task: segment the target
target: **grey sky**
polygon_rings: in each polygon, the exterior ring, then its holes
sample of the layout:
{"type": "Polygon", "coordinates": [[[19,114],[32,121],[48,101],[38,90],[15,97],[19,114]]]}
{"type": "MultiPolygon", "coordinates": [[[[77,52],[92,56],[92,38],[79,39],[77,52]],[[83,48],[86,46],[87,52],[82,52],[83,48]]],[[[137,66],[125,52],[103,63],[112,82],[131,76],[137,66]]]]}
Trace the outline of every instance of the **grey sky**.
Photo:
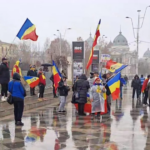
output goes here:
{"type": "MultiPolygon", "coordinates": [[[[105,34],[108,38],[107,37],[107,41],[112,41],[118,34],[120,30],[120,24],[121,26],[122,34],[126,37],[129,43],[135,40],[133,34],[130,20],[124,18],[127,16],[129,16],[133,18],[134,25],[137,26],[137,11],[138,9],[142,10],[141,16],[143,16],[146,6],[150,5],[150,0],[0,0],[0,40],[7,42],[11,42],[14,38],[23,23],[27,17],[36,25],[37,29],[37,33],[39,36],[39,40],[41,47],[47,37],[51,39],[51,40],[55,38],[52,34],[58,34],[56,30],[60,29],[63,35],[66,28],[70,27],[72,30],[68,31],[65,37],[69,42],[74,41],[80,36],[85,40],[89,37],[90,30],[93,36],[94,35],[97,24],[100,17],[102,20],[100,29],[101,35],[105,34]]],[[[140,40],[146,41],[150,42],[150,8],[148,8],[145,20],[143,27],[140,31],[140,40]]],[[[140,58],[143,54],[145,50],[146,51],[150,44],[141,43],[140,46],[140,58]]],[[[136,48],[136,43],[130,46],[132,51],[136,48]]],[[[15,42],[19,41],[17,39],[15,42]]]]}

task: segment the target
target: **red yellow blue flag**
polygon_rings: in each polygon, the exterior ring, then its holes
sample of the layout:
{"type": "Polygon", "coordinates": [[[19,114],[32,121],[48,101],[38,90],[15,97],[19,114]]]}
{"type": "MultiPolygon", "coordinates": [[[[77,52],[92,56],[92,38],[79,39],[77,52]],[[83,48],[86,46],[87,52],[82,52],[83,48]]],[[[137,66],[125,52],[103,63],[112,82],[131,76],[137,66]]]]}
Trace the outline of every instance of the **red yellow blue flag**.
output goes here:
{"type": "Polygon", "coordinates": [[[112,96],[113,101],[114,100],[117,100],[119,98],[120,94],[120,83],[121,73],[118,73],[118,74],[108,81],[107,84],[109,88],[110,92],[112,96]]]}
{"type": "Polygon", "coordinates": [[[97,27],[94,39],[91,52],[90,55],[89,60],[86,67],[87,71],[88,69],[92,63],[93,59],[94,48],[97,44],[98,36],[99,38],[100,34],[99,28],[101,23],[101,19],[100,19],[97,27]]]}
{"type": "Polygon", "coordinates": [[[61,80],[62,75],[61,74],[54,61],[53,62],[52,70],[53,76],[54,81],[55,93],[58,87],[58,85],[61,80]]]}
{"type": "Polygon", "coordinates": [[[36,27],[27,17],[26,21],[25,21],[17,35],[17,37],[21,40],[25,40],[29,39],[33,41],[37,41],[38,37],[36,34],[36,27]]]}
{"type": "Polygon", "coordinates": [[[24,76],[24,80],[28,83],[28,85],[32,88],[36,87],[39,83],[39,78],[38,77],[24,76]]]}
{"type": "Polygon", "coordinates": [[[121,71],[121,70],[128,66],[129,65],[126,65],[112,61],[113,60],[109,60],[108,62],[107,60],[106,66],[106,70],[107,68],[110,72],[117,73],[121,71]]]}

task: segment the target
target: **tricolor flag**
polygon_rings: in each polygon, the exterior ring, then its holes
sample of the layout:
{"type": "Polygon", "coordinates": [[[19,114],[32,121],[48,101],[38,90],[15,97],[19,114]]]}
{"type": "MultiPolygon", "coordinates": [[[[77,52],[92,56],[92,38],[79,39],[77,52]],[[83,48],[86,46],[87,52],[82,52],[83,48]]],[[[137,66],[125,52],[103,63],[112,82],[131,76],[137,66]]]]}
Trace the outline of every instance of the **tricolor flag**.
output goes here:
{"type": "Polygon", "coordinates": [[[61,81],[61,77],[62,77],[60,72],[57,67],[54,61],[53,62],[52,70],[53,76],[54,81],[55,93],[58,87],[59,82],[61,81]]]}
{"type": "MultiPolygon", "coordinates": [[[[90,96],[91,95],[87,94],[87,102],[84,106],[84,112],[89,113],[91,113],[92,109],[90,98],[90,96]]],[[[107,98],[106,93],[103,93],[104,103],[104,107],[103,105],[104,111],[105,112],[101,112],[101,116],[102,115],[107,113],[107,98]]],[[[78,104],[74,104],[77,110],[78,110],[78,104]]]]}
{"type": "Polygon", "coordinates": [[[143,93],[147,86],[149,79],[146,79],[143,83],[141,91],[143,93]]]}
{"type": "Polygon", "coordinates": [[[93,59],[94,48],[97,44],[97,40],[100,35],[99,26],[100,28],[101,19],[100,19],[97,27],[94,39],[91,52],[90,55],[89,60],[86,67],[87,71],[88,69],[92,63],[93,59]]]}
{"type": "Polygon", "coordinates": [[[32,88],[36,87],[39,83],[39,78],[37,77],[28,76],[24,76],[24,80],[28,83],[28,85],[32,88]]]}
{"type": "Polygon", "coordinates": [[[117,100],[119,98],[120,94],[120,83],[121,73],[119,73],[107,82],[108,87],[112,96],[113,101],[114,100],[117,100]]]}
{"type": "Polygon", "coordinates": [[[111,60],[110,60],[108,62],[107,60],[106,66],[106,70],[107,68],[110,72],[117,73],[121,71],[121,70],[128,66],[129,65],[124,65],[120,63],[115,62],[111,60]]]}
{"type": "Polygon", "coordinates": [[[33,41],[37,41],[38,37],[36,34],[36,28],[34,24],[32,24],[32,23],[27,17],[26,21],[25,21],[17,35],[17,37],[21,40],[25,40],[29,39],[33,41]]]}

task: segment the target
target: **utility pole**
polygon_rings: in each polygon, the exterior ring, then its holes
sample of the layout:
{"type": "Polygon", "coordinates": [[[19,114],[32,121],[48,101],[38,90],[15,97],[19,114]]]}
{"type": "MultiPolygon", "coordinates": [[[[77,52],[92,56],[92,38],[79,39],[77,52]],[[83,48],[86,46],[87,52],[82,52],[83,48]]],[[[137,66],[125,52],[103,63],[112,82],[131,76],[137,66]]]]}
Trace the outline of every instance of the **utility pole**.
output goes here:
{"type": "Polygon", "coordinates": [[[140,22],[140,14],[141,10],[136,11],[138,12],[138,19],[137,32],[137,55],[136,68],[136,74],[138,74],[138,65],[139,51],[139,36],[140,22]]]}
{"type": "Polygon", "coordinates": [[[134,29],[132,18],[130,17],[126,17],[126,18],[131,20],[132,27],[133,31],[133,35],[136,40],[137,44],[137,53],[136,66],[136,74],[138,74],[138,64],[139,50],[139,32],[143,25],[146,13],[147,10],[150,6],[147,6],[145,10],[144,16],[142,17],[140,17],[140,14],[141,10],[137,10],[138,14],[138,23],[137,28],[135,28],[134,29]],[[137,38],[135,35],[134,30],[136,29],[137,30],[137,38]],[[140,23],[140,19],[142,19],[142,22],[140,26],[140,23]]]}

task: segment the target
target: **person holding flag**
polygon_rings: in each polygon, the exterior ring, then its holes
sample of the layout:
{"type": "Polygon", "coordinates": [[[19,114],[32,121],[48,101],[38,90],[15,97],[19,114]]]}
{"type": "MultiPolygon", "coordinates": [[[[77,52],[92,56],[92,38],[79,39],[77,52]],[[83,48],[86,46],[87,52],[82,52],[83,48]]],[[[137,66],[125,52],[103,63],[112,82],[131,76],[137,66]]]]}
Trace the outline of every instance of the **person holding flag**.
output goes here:
{"type": "Polygon", "coordinates": [[[43,72],[42,68],[40,68],[39,71],[38,75],[39,81],[39,94],[40,92],[39,96],[39,100],[43,100],[44,94],[46,83],[46,78],[43,72]]]}
{"type": "MultiPolygon", "coordinates": [[[[37,75],[36,66],[34,65],[32,66],[31,66],[29,71],[27,72],[27,76],[36,77],[37,77],[37,75]]],[[[31,96],[36,95],[35,92],[35,87],[31,88],[30,86],[30,94],[31,96]]]]}
{"type": "Polygon", "coordinates": [[[94,84],[91,89],[90,92],[90,99],[92,106],[92,118],[90,119],[94,119],[94,116],[96,112],[97,114],[97,119],[100,119],[100,113],[103,112],[104,112],[104,100],[103,93],[107,92],[106,91],[105,87],[102,85],[101,86],[101,82],[100,78],[96,78],[93,84],[94,84]]]}

